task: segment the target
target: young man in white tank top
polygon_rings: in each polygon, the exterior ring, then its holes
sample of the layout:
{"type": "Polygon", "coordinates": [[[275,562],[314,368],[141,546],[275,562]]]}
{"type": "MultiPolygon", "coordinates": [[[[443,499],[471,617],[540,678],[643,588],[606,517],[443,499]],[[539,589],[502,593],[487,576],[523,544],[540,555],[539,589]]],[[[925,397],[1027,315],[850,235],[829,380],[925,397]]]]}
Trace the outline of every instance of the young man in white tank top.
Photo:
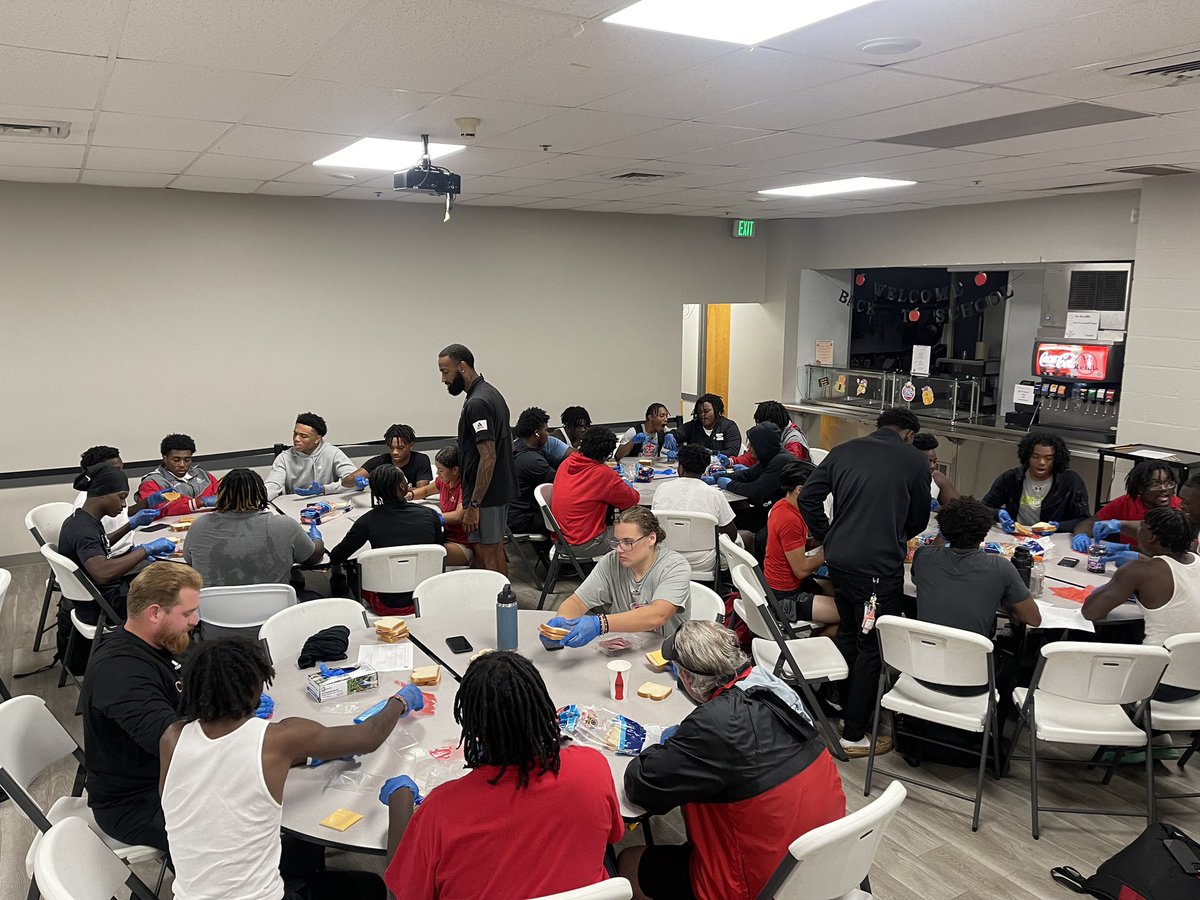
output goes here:
{"type": "MultiPolygon", "coordinates": [[[[1093,621],[1102,619],[1132,596],[1144,613],[1145,629],[1144,644],[1161,646],[1167,638],[1177,634],[1200,632],[1200,557],[1189,551],[1197,536],[1197,525],[1181,510],[1163,507],[1149,510],[1138,527],[1137,542],[1143,553],[1125,551],[1117,554],[1117,570],[1108,584],[1094,590],[1084,603],[1082,611],[1085,618],[1093,621]]],[[[1179,693],[1180,689],[1162,692],[1171,685],[1161,685],[1155,699],[1171,700],[1196,695],[1194,691],[1179,693]]]]}
{"type": "MultiPolygon", "coordinates": [[[[290,872],[281,872],[281,826],[283,788],[289,769],[309,758],[330,759],[373,752],[384,742],[401,717],[424,706],[421,691],[411,684],[401,689],[379,714],[358,725],[330,727],[297,716],[273,723],[255,716],[264,687],[272,681],[275,672],[257,644],[242,638],[201,643],[185,668],[180,709],[184,720],[170,726],[160,741],[162,803],[175,874],[174,895],[178,900],[280,900],[305,887],[309,899],[385,897],[385,889],[379,876],[355,872],[321,872],[317,880],[298,885],[290,872]]],[[[410,783],[409,791],[398,791],[410,816],[417,786],[410,783]]]]}

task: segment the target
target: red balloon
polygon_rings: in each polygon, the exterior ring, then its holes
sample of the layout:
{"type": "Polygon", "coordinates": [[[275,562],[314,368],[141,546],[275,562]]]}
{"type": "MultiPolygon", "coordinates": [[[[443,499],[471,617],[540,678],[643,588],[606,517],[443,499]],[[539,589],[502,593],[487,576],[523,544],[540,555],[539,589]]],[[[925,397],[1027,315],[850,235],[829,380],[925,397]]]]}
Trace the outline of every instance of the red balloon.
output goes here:
{"type": "Polygon", "coordinates": [[[855,283],[857,286],[861,286],[865,284],[865,275],[860,273],[855,276],[855,283]]]}
{"type": "Polygon", "coordinates": [[[974,275],[974,281],[975,285],[980,287],[984,286],[987,282],[987,277],[986,273],[981,272],[974,275]]]}
{"type": "Polygon", "coordinates": [[[910,322],[919,322],[921,315],[920,310],[916,309],[908,311],[907,317],[910,322]]]}

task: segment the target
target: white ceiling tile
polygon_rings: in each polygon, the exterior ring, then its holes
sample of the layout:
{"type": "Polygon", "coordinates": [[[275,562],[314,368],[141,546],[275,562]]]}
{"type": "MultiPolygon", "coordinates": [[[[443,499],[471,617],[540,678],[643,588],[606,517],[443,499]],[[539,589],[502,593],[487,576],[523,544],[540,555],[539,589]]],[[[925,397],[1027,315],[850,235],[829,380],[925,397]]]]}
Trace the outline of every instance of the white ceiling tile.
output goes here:
{"type": "Polygon", "coordinates": [[[625,201],[640,205],[653,205],[652,197],[682,189],[687,185],[681,185],[678,178],[666,178],[659,181],[641,184],[633,183],[612,182],[606,185],[596,182],[591,182],[591,193],[580,196],[581,201],[597,202],[606,201],[625,201]]]}
{"type": "Polygon", "coordinates": [[[326,196],[334,199],[388,202],[392,199],[389,192],[382,191],[356,186],[352,186],[332,193],[326,196]]]}
{"type": "Polygon", "coordinates": [[[473,146],[452,155],[445,160],[446,167],[459,174],[484,175],[493,174],[524,165],[540,162],[558,154],[551,154],[538,150],[505,150],[473,146]]]}
{"type": "Polygon", "coordinates": [[[1070,176],[1066,175],[1041,177],[1008,183],[1002,186],[1011,191],[1037,191],[1081,185],[1105,184],[1120,185],[1129,188],[1137,188],[1142,176],[1117,173],[1093,173],[1091,174],[1070,176]]]}
{"type": "Polygon", "coordinates": [[[878,69],[828,84],[790,93],[705,117],[703,121],[721,124],[781,130],[806,131],[806,126],[868,113],[966,91],[974,85],[885,69],[878,69]]]}
{"type": "Polygon", "coordinates": [[[271,0],[267,2],[247,2],[243,0],[131,0],[120,45],[120,57],[290,75],[362,8],[366,0],[271,0]]]}
{"type": "Polygon", "coordinates": [[[104,110],[150,115],[173,116],[185,113],[192,118],[216,121],[236,122],[269,97],[285,80],[283,76],[134,60],[116,60],[102,104],[104,110]]]}
{"type": "Polygon", "coordinates": [[[588,182],[563,180],[555,181],[539,182],[531,185],[510,189],[510,194],[537,199],[545,199],[575,197],[579,195],[596,193],[597,183],[588,182]]]}
{"type": "Polygon", "coordinates": [[[92,138],[93,145],[117,147],[197,151],[205,149],[220,137],[229,127],[228,123],[136,115],[103,111],[99,116],[92,138]]]}
{"type": "Polygon", "coordinates": [[[595,146],[581,152],[595,155],[636,159],[654,160],[694,150],[711,148],[765,135],[769,133],[758,129],[736,128],[690,122],[680,122],[639,135],[595,146]]]}
{"type": "Polygon", "coordinates": [[[354,179],[341,179],[335,178],[330,174],[339,170],[323,167],[317,167],[310,165],[303,165],[273,180],[307,184],[328,185],[334,188],[352,185],[370,180],[381,173],[370,170],[346,170],[343,174],[354,175],[354,179]]]}
{"type": "Polygon", "coordinates": [[[889,137],[1001,116],[1058,106],[1068,101],[1046,95],[1028,93],[993,87],[984,87],[961,93],[893,108],[883,111],[810,126],[807,130],[816,134],[867,140],[889,137]]]}
{"type": "MultiPolygon", "coordinates": [[[[0,108],[0,113],[5,121],[28,120],[66,122],[69,126],[69,134],[64,138],[55,139],[55,143],[68,144],[87,144],[92,114],[91,110],[20,106],[4,103],[0,108]]],[[[29,140],[27,138],[0,136],[0,142],[29,140]]]]}
{"type": "Polygon", "coordinates": [[[757,164],[769,161],[782,166],[787,170],[797,170],[802,166],[795,160],[802,159],[805,155],[840,147],[850,143],[840,139],[788,132],[780,132],[748,140],[684,154],[669,158],[681,161],[715,165],[726,165],[757,164]]]}
{"type": "Polygon", "coordinates": [[[530,209],[571,209],[576,207],[579,203],[578,199],[564,198],[556,198],[532,200],[529,198],[518,199],[518,196],[509,194],[510,197],[523,208],[530,209]]]}
{"type": "Polygon", "coordinates": [[[225,178],[187,175],[180,175],[170,182],[169,188],[208,192],[241,193],[251,193],[264,182],[260,180],[225,178]]]}
{"type": "Polygon", "coordinates": [[[1200,110],[1200,86],[1193,81],[1179,83],[1172,86],[1105,97],[1098,102],[1115,107],[1156,114],[1168,114],[1200,110]]]}
{"type": "Polygon", "coordinates": [[[499,194],[522,188],[529,188],[543,183],[536,179],[498,175],[486,175],[484,176],[472,177],[464,180],[463,189],[473,195],[480,195],[499,194]]]}
{"type": "Polygon", "coordinates": [[[922,181],[926,172],[966,162],[985,162],[995,158],[982,154],[951,149],[936,149],[900,156],[860,163],[845,167],[834,166],[820,170],[826,174],[841,174],[853,171],[854,174],[875,175],[890,173],[899,177],[922,181]]]}
{"type": "Polygon", "coordinates": [[[564,154],[559,156],[516,167],[505,171],[503,175],[544,180],[593,180],[597,177],[606,177],[611,174],[618,174],[633,169],[658,168],[657,164],[649,167],[640,161],[564,154]]]}
{"type": "Polygon", "coordinates": [[[344,133],[366,135],[377,127],[386,125],[436,99],[435,95],[410,92],[399,92],[383,88],[294,77],[269,99],[245,117],[245,123],[293,130],[344,133]]]}
{"type": "Polygon", "coordinates": [[[204,153],[187,170],[186,174],[250,179],[255,180],[274,179],[298,168],[296,162],[228,156],[213,153],[204,153]]]}
{"type": "Polygon", "coordinates": [[[66,168],[80,168],[83,162],[85,148],[80,145],[11,140],[0,142],[0,165],[66,168]]]}
{"type": "MultiPolygon", "coordinates": [[[[1080,100],[1096,100],[1114,95],[1154,90],[1155,86],[1153,82],[1115,76],[1104,72],[1106,63],[1061,70],[1008,82],[1006,86],[1012,89],[1042,93],[1080,100]]],[[[1111,103],[1119,108],[1121,103],[1111,103]]]]}
{"type": "Polygon", "coordinates": [[[499,136],[480,141],[480,145],[504,149],[538,150],[543,145],[550,145],[552,152],[569,153],[655,130],[671,124],[670,120],[583,109],[571,109],[499,136]]]}
{"type": "Polygon", "coordinates": [[[794,55],[762,48],[738,50],[705,63],[589,103],[590,108],[627,112],[687,120],[711,116],[716,113],[808,87],[824,84],[865,72],[865,67],[794,55]]]}
{"type": "Polygon", "coordinates": [[[564,13],[585,18],[590,18],[617,11],[625,6],[629,5],[628,0],[504,0],[512,5],[556,12],[564,13]]]}
{"type": "Polygon", "coordinates": [[[1040,168],[1048,164],[1045,160],[1041,160],[1036,157],[1002,157],[993,159],[979,158],[972,158],[969,162],[932,167],[925,173],[925,178],[948,181],[959,180],[969,181],[984,175],[1040,168]]]}
{"type": "Polygon", "coordinates": [[[348,134],[331,134],[270,128],[250,125],[238,125],[227,132],[213,148],[215,152],[235,156],[289,160],[297,162],[310,162],[328,155],[353,143],[356,137],[348,134]]]}
{"type": "Polygon", "coordinates": [[[86,169],[80,179],[82,183],[98,185],[121,187],[154,188],[164,188],[175,176],[171,174],[140,172],[114,171],[94,169],[86,169]]]}
{"type": "Polygon", "coordinates": [[[579,23],[572,17],[475,0],[455,0],[449,3],[393,2],[375,2],[327,44],[302,70],[306,77],[374,85],[382,88],[444,93],[532,51],[555,38],[570,33],[579,23]]]}
{"type": "Polygon", "coordinates": [[[93,146],[88,150],[87,163],[88,168],[118,171],[179,174],[196,158],[196,153],[191,151],[104,147],[93,146]]]}
{"type": "Polygon", "coordinates": [[[333,186],[327,186],[277,181],[269,181],[259,186],[253,193],[283,196],[312,196],[317,197],[327,195],[337,188],[333,186]]]}
{"type": "MultiPolygon", "coordinates": [[[[1106,160],[1098,162],[1107,169],[1150,164],[1174,165],[1186,168],[1200,168],[1200,145],[1191,150],[1177,153],[1144,152],[1138,155],[1106,160]]],[[[1037,157],[1028,157],[1032,159],[1037,157]]]]}
{"type": "Polygon", "coordinates": [[[389,137],[391,131],[396,130],[406,133],[430,134],[432,142],[473,143],[497,136],[564,111],[561,107],[452,95],[444,95],[422,108],[377,131],[375,136],[389,137]],[[461,137],[454,120],[461,117],[473,117],[481,120],[475,139],[461,137]]]}
{"type": "Polygon", "coordinates": [[[8,166],[0,165],[0,181],[14,181],[52,183],[75,183],[79,176],[78,170],[63,168],[19,166],[8,166]]]}
{"type": "Polygon", "coordinates": [[[583,205],[586,198],[577,198],[582,204],[574,208],[581,211],[600,212],[626,212],[648,208],[657,204],[644,201],[623,201],[593,202],[583,205]]]}
{"type": "Polygon", "coordinates": [[[105,58],[12,47],[0,45],[0,82],[3,102],[7,105],[59,107],[81,109],[94,107],[100,92],[105,66],[105,58]]]}
{"type": "Polygon", "coordinates": [[[0,20],[3,24],[3,43],[13,46],[93,56],[106,56],[114,23],[114,0],[71,0],[67,2],[49,2],[31,3],[26,0],[0,0],[0,20]]]}
{"type": "Polygon", "coordinates": [[[521,197],[505,194],[503,195],[473,195],[469,197],[465,196],[456,203],[456,208],[461,205],[472,206],[492,206],[509,207],[518,205],[521,201],[521,197]]]}

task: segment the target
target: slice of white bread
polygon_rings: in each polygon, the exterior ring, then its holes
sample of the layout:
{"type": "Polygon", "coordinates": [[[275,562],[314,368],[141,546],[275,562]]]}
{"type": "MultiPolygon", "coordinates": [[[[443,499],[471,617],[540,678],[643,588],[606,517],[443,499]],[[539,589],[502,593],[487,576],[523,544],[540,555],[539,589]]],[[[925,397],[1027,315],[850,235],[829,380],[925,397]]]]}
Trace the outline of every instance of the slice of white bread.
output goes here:
{"type": "Polygon", "coordinates": [[[412,670],[411,682],[416,685],[421,686],[433,686],[440,683],[441,672],[439,664],[426,666],[416,667],[412,670]]]}
{"type": "Polygon", "coordinates": [[[570,629],[566,629],[557,627],[550,626],[547,624],[540,624],[539,629],[540,633],[552,640],[560,640],[565,637],[570,633],[570,629]]]}
{"type": "Polygon", "coordinates": [[[672,687],[651,682],[645,682],[637,689],[638,696],[656,701],[660,701],[666,699],[673,691],[672,687]]]}

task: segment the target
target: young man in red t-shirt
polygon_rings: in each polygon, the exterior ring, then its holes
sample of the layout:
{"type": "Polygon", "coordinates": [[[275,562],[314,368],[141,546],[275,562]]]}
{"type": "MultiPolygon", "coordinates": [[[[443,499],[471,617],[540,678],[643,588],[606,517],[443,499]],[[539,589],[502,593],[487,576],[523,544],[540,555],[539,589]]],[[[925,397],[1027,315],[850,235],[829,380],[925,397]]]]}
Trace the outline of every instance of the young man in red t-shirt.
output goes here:
{"type": "MultiPolygon", "coordinates": [[[[1176,509],[1181,508],[1182,500],[1176,493],[1177,482],[1174,470],[1162,460],[1145,460],[1132,467],[1125,480],[1126,493],[1108,502],[1098,510],[1095,516],[1084,520],[1076,527],[1072,545],[1077,552],[1086,552],[1093,539],[1098,541],[1109,537],[1136,550],[1138,527],[1149,509],[1170,507],[1176,509]]],[[[1121,552],[1123,548],[1116,546],[1107,548],[1112,552],[1121,552]]]]}
{"type": "Polygon", "coordinates": [[[404,775],[388,780],[379,797],[390,808],[389,863],[384,879],[391,894],[399,900],[474,898],[519,900],[573,890],[607,879],[604,861],[607,845],[619,841],[625,830],[610,768],[601,752],[582,746],[562,746],[558,715],[539,673],[528,659],[510,650],[485,654],[470,664],[455,697],[454,716],[461,727],[468,775],[436,787],[424,801],[417,794],[415,814],[408,796],[416,786],[404,775]]]}
{"type": "Polygon", "coordinates": [[[772,505],[767,522],[767,547],[763,567],[766,580],[782,606],[782,611],[793,621],[806,620],[835,628],[840,619],[834,598],[825,592],[818,593],[811,589],[819,586],[812,576],[824,563],[823,550],[818,550],[810,556],[806,554],[808,528],[798,508],[798,497],[807,477],[809,468],[797,462],[784,467],[780,476],[780,485],[785,491],[784,498],[772,505]],[[810,589],[805,588],[806,580],[810,589]]]}
{"type": "Polygon", "coordinates": [[[617,440],[612,430],[603,426],[591,426],[582,435],[578,453],[569,455],[559,466],[555,478],[550,508],[566,540],[577,556],[591,557],[603,555],[609,551],[608,540],[612,535],[605,529],[609,506],[621,511],[639,504],[640,494],[606,463],[616,446],[617,440]]]}

